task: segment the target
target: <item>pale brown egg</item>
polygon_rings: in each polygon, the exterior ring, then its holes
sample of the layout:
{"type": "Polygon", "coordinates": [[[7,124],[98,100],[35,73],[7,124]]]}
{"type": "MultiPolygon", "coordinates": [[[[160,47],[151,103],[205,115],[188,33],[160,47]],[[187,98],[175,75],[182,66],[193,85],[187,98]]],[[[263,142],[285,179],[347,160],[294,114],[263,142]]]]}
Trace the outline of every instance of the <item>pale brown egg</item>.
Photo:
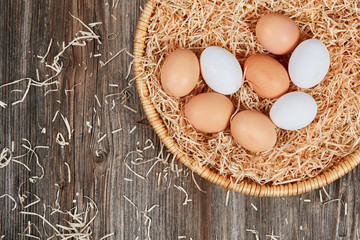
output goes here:
{"type": "Polygon", "coordinates": [[[189,121],[193,127],[200,131],[207,133],[214,133],[222,131],[226,129],[229,125],[231,117],[235,109],[233,103],[225,96],[218,93],[212,92],[210,93],[204,93],[197,95],[189,100],[185,105],[185,116],[189,121]]]}
{"type": "Polygon", "coordinates": [[[270,150],[276,144],[277,138],[275,127],[271,120],[263,114],[257,111],[253,110],[246,110],[240,112],[235,115],[231,122],[231,133],[236,142],[241,146],[250,151],[255,152],[260,152],[270,150]]]}
{"type": "Polygon", "coordinates": [[[259,95],[265,98],[274,99],[272,98],[277,98],[286,93],[289,88],[290,80],[287,72],[283,65],[276,60],[269,56],[262,54],[255,54],[246,59],[244,66],[246,70],[245,78],[249,81],[254,91],[259,95]]]}
{"type": "Polygon", "coordinates": [[[263,47],[270,52],[278,55],[282,55],[288,53],[294,49],[299,42],[300,33],[298,28],[294,21],[286,16],[279,14],[275,14],[273,13],[262,16],[259,20],[256,26],[256,35],[258,40],[263,47]]]}
{"type": "Polygon", "coordinates": [[[177,49],[168,56],[166,58],[162,66],[160,71],[161,77],[161,83],[164,90],[168,95],[176,97],[181,97],[186,95],[192,91],[195,87],[199,79],[200,74],[200,70],[199,61],[197,57],[191,50],[183,49],[177,49]]]}

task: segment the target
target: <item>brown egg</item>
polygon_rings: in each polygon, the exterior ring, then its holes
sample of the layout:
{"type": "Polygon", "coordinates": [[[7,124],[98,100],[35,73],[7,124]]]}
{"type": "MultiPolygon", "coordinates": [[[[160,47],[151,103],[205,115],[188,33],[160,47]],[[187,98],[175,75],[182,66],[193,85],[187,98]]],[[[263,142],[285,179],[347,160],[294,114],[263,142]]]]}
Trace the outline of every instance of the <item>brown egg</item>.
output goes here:
{"type": "Polygon", "coordinates": [[[280,55],[288,53],[294,49],[299,42],[300,33],[298,28],[295,23],[291,19],[286,16],[279,14],[268,14],[261,17],[258,22],[256,26],[256,34],[257,38],[260,43],[264,48],[272,53],[280,55]]]}
{"type": "Polygon", "coordinates": [[[231,133],[233,137],[239,145],[250,151],[255,152],[259,152],[266,151],[272,148],[275,144],[277,140],[277,136],[274,124],[272,123],[270,119],[263,114],[257,111],[251,110],[247,110],[239,112],[235,115],[231,122],[231,133]]]}
{"type": "Polygon", "coordinates": [[[193,127],[200,131],[207,133],[214,133],[219,132],[226,129],[229,125],[231,117],[235,109],[233,103],[225,96],[218,93],[213,92],[209,93],[204,93],[197,95],[189,100],[189,102],[185,104],[185,116],[189,121],[193,127]]]}
{"type": "Polygon", "coordinates": [[[255,54],[246,59],[244,66],[246,70],[245,77],[250,83],[255,92],[262,97],[272,99],[277,98],[286,93],[289,88],[290,80],[287,72],[283,65],[274,59],[269,56],[262,54],[255,54]]]}
{"type": "Polygon", "coordinates": [[[192,51],[185,49],[177,49],[168,56],[165,60],[162,66],[160,71],[161,75],[161,83],[163,88],[165,92],[171,96],[177,97],[181,97],[186,95],[192,91],[195,87],[199,78],[200,74],[200,70],[199,61],[196,55],[192,51]]]}

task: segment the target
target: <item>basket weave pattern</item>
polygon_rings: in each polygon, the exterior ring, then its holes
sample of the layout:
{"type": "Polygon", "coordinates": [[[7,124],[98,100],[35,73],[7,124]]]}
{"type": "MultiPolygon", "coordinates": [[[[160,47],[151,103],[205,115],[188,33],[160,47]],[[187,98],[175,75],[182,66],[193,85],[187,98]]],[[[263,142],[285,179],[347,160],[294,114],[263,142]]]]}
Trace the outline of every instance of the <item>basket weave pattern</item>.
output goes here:
{"type": "Polygon", "coordinates": [[[260,196],[287,196],[301,194],[324,186],[332,182],[341,177],[356,167],[360,162],[360,152],[359,150],[350,155],[317,176],[303,181],[281,185],[272,185],[270,184],[260,185],[248,179],[242,181],[235,184],[229,177],[222,176],[215,171],[207,167],[201,167],[195,160],[179,151],[179,147],[175,141],[168,135],[168,131],[161,118],[152,103],[149,97],[149,90],[145,82],[147,80],[141,77],[142,71],[142,63],[141,59],[144,55],[146,46],[145,44],[147,33],[147,29],[152,15],[155,9],[155,0],[148,0],[145,6],[138,23],[134,43],[134,53],[135,59],[134,66],[134,70],[138,92],[145,112],[150,123],[160,139],[165,145],[183,164],[202,177],[213,183],[217,184],[227,189],[232,190],[249,195],[260,196]]]}

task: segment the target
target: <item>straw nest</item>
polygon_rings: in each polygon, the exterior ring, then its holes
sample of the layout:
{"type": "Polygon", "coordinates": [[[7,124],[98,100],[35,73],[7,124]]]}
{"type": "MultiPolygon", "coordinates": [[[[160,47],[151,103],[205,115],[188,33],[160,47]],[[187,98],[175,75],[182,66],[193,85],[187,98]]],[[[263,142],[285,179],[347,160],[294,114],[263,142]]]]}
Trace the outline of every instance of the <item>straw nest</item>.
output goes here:
{"type": "MultiPolygon", "coordinates": [[[[359,22],[360,4],[356,1],[315,1],[311,0],[273,1],[251,0],[247,1],[175,0],[156,0],[156,8],[149,25],[145,52],[142,62],[142,72],[141,76],[146,83],[150,93],[149,98],[168,129],[168,133],[178,145],[180,152],[198,161],[199,165],[209,167],[218,171],[221,175],[231,177],[235,182],[248,178],[260,184],[284,184],[314,177],[357,149],[360,141],[360,44],[360,20],[359,22]],[[271,12],[281,13],[293,19],[301,31],[301,39],[317,38],[324,42],[330,51],[331,61],[330,69],[325,79],[314,88],[305,90],[299,89],[291,83],[290,91],[300,90],[308,93],[314,97],[318,105],[318,112],[315,120],[306,128],[295,131],[288,131],[277,129],[278,139],[276,146],[267,152],[255,154],[245,150],[237,145],[228,130],[215,134],[205,134],[194,129],[184,116],[184,104],[192,97],[199,93],[211,91],[201,79],[194,91],[186,97],[178,98],[171,97],[164,93],[159,82],[159,69],[166,56],[175,49],[181,47],[191,49],[199,56],[204,48],[215,45],[226,48],[236,56],[242,66],[246,58],[255,53],[265,53],[271,55],[256,41],[255,28],[258,19],[263,15],[271,12]]],[[[242,89],[229,97],[239,110],[252,109],[257,110],[267,115],[275,100],[264,99],[255,94],[245,79],[242,89]]],[[[273,56],[286,67],[290,56],[273,56]]]]}

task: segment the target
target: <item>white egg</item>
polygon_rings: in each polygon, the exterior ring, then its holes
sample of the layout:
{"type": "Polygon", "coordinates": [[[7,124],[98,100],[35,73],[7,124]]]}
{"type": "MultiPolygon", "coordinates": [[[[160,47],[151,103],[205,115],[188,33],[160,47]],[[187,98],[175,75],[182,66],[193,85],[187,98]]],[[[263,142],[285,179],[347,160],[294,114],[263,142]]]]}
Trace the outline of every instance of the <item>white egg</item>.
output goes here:
{"type": "Polygon", "coordinates": [[[224,48],[212,46],[205,49],[202,53],[200,59],[200,63],[202,75],[207,85],[215,91],[222,94],[227,95],[235,93],[241,86],[242,82],[243,74],[241,66],[235,56],[224,48]]]}
{"type": "Polygon", "coordinates": [[[288,67],[289,73],[290,78],[295,85],[301,88],[309,88],[313,87],[318,84],[323,80],[327,73],[329,69],[330,65],[330,57],[329,52],[327,48],[324,43],[319,40],[315,39],[308,39],[299,44],[296,48],[292,54],[290,58],[288,67]]]}
{"type": "Polygon", "coordinates": [[[315,118],[317,113],[317,104],[313,97],[306,93],[302,92],[291,92],[284,95],[277,100],[272,107],[270,111],[270,117],[274,124],[278,127],[282,129],[289,130],[295,130],[303,128],[310,124],[315,118]]]}

